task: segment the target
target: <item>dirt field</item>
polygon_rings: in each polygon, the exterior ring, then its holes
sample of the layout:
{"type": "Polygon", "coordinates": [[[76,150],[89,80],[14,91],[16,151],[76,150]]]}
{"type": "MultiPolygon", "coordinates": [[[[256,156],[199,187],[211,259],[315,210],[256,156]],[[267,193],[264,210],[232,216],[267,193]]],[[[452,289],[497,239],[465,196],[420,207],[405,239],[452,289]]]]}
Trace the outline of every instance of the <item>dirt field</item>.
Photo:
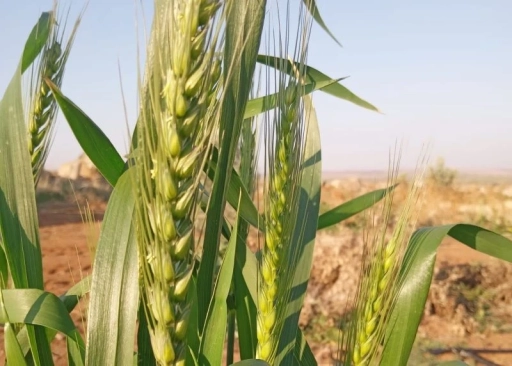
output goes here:
{"type": "MultiPolygon", "coordinates": [[[[512,365],[512,271],[512,266],[476,252],[448,238],[443,243],[438,254],[435,277],[410,364],[415,365],[435,365],[437,360],[463,359],[470,365],[512,365]],[[429,350],[436,351],[442,355],[433,355],[429,350]]],[[[332,364],[338,336],[335,325],[343,317],[346,304],[355,290],[365,221],[363,216],[357,216],[333,228],[329,228],[319,233],[315,251],[315,261],[304,310],[301,317],[301,324],[321,364],[332,364]]],[[[89,246],[91,228],[83,223],[76,203],[48,202],[41,205],[39,212],[46,290],[60,295],[80,279],[91,272],[90,250],[89,246]]],[[[419,226],[464,222],[477,224],[507,235],[512,232],[512,185],[508,183],[460,183],[451,187],[427,186],[427,200],[423,206],[419,226]]],[[[326,182],[322,195],[322,210],[326,210],[347,200],[374,189],[383,187],[383,183],[374,183],[353,178],[326,182]]],[[[68,364],[63,357],[65,342],[59,335],[52,345],[57,365],[68,364]]],[[[86,302],[82,301],[72,314],[75,321],[83,331],[83,318],[86,313],[86,302]]],[[[99,225],[106,205],[98,201],[92,208],[99,225]]],[[[403,198],[406,184],[402,184],[396,195],[398,203],[403,198]]],[[[0,357],[3,361],[3,346],[0,357]]],[[[97,235],[93,231],[90,239],[97,235]]]]}

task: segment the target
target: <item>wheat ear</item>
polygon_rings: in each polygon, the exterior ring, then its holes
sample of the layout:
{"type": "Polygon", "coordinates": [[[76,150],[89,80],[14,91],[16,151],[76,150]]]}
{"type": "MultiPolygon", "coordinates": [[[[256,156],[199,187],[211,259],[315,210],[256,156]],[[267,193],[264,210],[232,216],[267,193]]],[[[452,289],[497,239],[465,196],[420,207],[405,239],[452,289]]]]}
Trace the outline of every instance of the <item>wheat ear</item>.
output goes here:
{"type": "Polygon", "coordinates": [[[56,22],[55,14],[57,14],[56,6],[52,14],[50,34],[41,54],[39,62],[31,74],[32,97],[28,109],[28,147],[31,158],[33,176],[35,184],[37,184],[48,155],[52,141],[57,114],[57,105],[45,80],[46,78],[60,88],[62,84],[65,68],[75,37],[81,18],[80,14],[71,33],[66,43],[64,42],[65,22],[63,27],[56,22]]]}
{"type": "MultiPolygon", "coordinates": [[[[418,211],[418,205],[421,195],[421,182],[424,172],[424,167],[420,167],[416,175],[395,227],[389,240],[386,235],[389,223],[393,198],[392,192],[387,196],[383,205],[383,213],[384,221],[378,232],[371,240],[366,243],[363,261],[363,270],[356,301],[355,312],[347,347],[350,356],[345,363],[360,366],[379,364],[380,353],[394,303],[400,289],[400,280],[399,276],[411,231],[415,224],[418,211]]],[[[396,165],[390,176],[390,184],[396,183],[398,168],[396,165]]]]}
{"type": "Polygon", "coordinates": [[[269,121],[267,139],[270,143],[267,151],[269,174],[265,205],[266,228],[264,246],[261,251],[260,271],[258,295],[257,336],[258,341],[255,358],[261,359],[273,365],[277,356],[281,331],[284,324],[286,306],[289,300],[290,288],[294,270],[288,266],[294,260],[289,257],[297,254],[293,251],[292,237],[295,230],[304,145],[305,141],[303,107],[301,98],[304,73],[304,65],[307,48],[308,26],[302,23],[299,27],[298,42],[295,53],[298,60],[298,67],[291,67],[296,71],[291,77],[285,77],[284,69],[296,64],[283,59],[277,62],[276,69],[281,71],[278,86],[276,114],[273,121],[269,121]]]}
{"type": "Polygon", "coordinates": [[[150,101],[143,101],[138,136],[138,149],[136,153],[137,177],[138,219],[139,253],[143,296],[153,350],[159,365],[185,365],[187,349],[186,339],[190,310],[188,291],[193,271],[194,235],[194,208],[197,195],[200,170],[212,126],[208,122],[213,108],[220,75],[220,62],[214,55],[215,42],[207,43],[207,37],[215,14],[221,5],[219,1],[191,0],[166,1],[156,12],[151,53],[151,68],[148,91],[150,101]]]}

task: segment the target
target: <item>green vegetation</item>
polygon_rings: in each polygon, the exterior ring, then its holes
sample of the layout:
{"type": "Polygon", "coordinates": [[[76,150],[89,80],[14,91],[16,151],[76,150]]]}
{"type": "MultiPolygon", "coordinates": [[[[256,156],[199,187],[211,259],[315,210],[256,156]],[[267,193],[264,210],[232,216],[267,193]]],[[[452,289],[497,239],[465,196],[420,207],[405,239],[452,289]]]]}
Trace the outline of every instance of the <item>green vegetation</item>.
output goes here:
{"type": "MultiPolygon", "coordinates": [[[[354,216],[382,200],[382,221],[375,226],[375,235],[366,238],[365,257],[353,312],[344,325],[338,361],[347,365],[407,365],[431,283],[437,248],[446,235],[483,253],[512,262],[512,241],[478,226],[457,224],[413,230],[418,215],[416,203],[421,195],[420,187],[412,182],[410,194],[391,233],[389,220],[398,166],[392,168],[388,188],[366,194],[320,214],[321,164],[320,129],[309,93],[319,90],[374,112],[379,109],[350,92],[336,80],[307,65],[308,36],[313,22],[327,30],[313,0],[289,3],[301,7],[298,30],[289,24],[278,34],[287,34],[266,47],[275,54],[258,55],[265,40],[263,29],[270,8],[265,0],[155,0],[155,13],[140,91],[140,108],[127,163],[95,123],[60,90],[59,84],[43,73],[36,73],[44,90],[45,106],[56,102],[84,151],[113,188],[94,252],[93,272],[60,297],[45,291],[34,183],[33,149],[27,148],[29,132],[35,132],[25,117],[33,115],[23,109],[22,75],[54,51],[55,12],[44,12],[27,40],[20,63],[0,103],[0,223],[2,243],[0,253],[0,321],[4,327],[5,352],[8,365],[53,365],[50,344],[58,331],[66,337],[69,365],[220,365],[226,348],[226,363],[232,363],[237,330],[241,365],[317,365],[314,356],[298,323],[311,271],[316,233],[354,216]],[[264,138],[263,156],[266,164],[262,214],[255,203],[259,138],[264,138]],[[86,336],[84,341],[69,313],[87,293],[89,298],[86,336]],[[265,241],[256,253],[247,246],[249,228],[256,230],[265,241]],[[259,96],[257,67],[266,66],[261,80],[275,80],[275,85],[265,85],[265,95],[259,96]],[[204,214],[203,234],[195,236],[201,210],[204,214]],[[239,167],[235,168],[236,151],[241,151],[239,167]],[[233,219],[227,213],[228,208],[237,213],[233,219]]],[[[41,144],[39,156],[47,156],[50,144],[41,144]]]]}
{"type": "Polygon", "coordinates": [[[451,187],[453,184],[457,176],[457,171],[446,167],[444,159],[441,157],[437,159],[436,164],[430,167],[428,177],[433,183],[442,187],[451,187]]]}

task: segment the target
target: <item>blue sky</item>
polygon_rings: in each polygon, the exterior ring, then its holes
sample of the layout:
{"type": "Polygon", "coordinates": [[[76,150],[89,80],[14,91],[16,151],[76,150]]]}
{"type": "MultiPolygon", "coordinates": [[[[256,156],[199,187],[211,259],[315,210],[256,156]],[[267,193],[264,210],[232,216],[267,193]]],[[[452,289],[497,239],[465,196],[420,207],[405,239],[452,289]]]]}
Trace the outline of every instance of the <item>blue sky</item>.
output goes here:
{"type": "MultiPolygon", "coordinates": [[[[432,157],[443,156],[449,166],[462,170],[512,169],[512,23],[508,20],[512,10],[511,0],[434,0],[428,1],[382,0],[350,1],[316,0],[326,23],[344,46],[339,48],[318,26],[313,28],[308,63],[334,78],[351,76],[342,83],[355,93],[379,107],[385,114],[377,114],[318,92],[313,97],[320,124],[323,149],[323,166],[325,171],[356,170],[386,170],[388,165],[388,152],[397,139],[408,141],[402,162],[405,169],[414,166],[424,143],[433,142],[432,157]]],[[[82,108],[105,132],[121,152],[125,153],[128,140],[119,79],[118,62],[120,66],[128,113],[129,123],[132,127],[136,114],[137,43],[135,0],[90,0],[67,66],[63,92],[82,108]]],[[[41,12],[51,8],[52,0],[19,0],[0,2],[0,88],[2,94],[19,60],[24,41],[41,12]]],[[[53,169],[79,155],[81,151],[65,121],[59,117],[58,131],[46,168],[53,169]]],[[[72,4],[71,19],[81,10],[84,1],[60,1],[64,8],[72,4]]],[[[143,0],[144,5],[151,8],[152,0],[143,0]]]]}

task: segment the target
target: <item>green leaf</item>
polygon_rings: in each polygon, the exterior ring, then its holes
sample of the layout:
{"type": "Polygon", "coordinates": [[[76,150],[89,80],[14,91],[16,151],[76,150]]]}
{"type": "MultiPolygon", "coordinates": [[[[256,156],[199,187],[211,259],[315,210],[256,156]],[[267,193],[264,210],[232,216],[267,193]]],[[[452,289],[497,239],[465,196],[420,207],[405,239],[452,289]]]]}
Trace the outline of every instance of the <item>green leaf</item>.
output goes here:
{"type": "Polygon", "coordinates": [[[54,24],[53,19],[53,12],[43,12],[40,17],[39,20],[32,30],[25,44],[21,65],[21,73],[24,73],[28,68],[33,63],[44,47],[46,43],[51,32],[51,30],[54,24]]]}
{"type": "MultiPolygon", "coordinates": [[[[248,101],[247,106],[245,110],[244,118],[246,119],[254,117],[260,114],[275,108],[277,106],[278,98],[278,93],[272,94],[250,100],[248,101]]],[[[301,92],[301,96],[307,95],[315,91],[325,89],[343,79],[342,78],[335,80],[330,79],[328,80],[321,80],[312,82],[305,85],[301,92]]]]}
{"type": "Polygon", "coordinates": [[[130,365],[133,359],[133,350],[135,335],[137,311],[139,306],[138,277],[138,264],[135,234],[132,225],[132,218],[135,207],[132,169],[122,175],[111,196],[104,219],[94,260],[89,308],[86,359],[88,365],[130,365]]]}
{"type": "Polygon", "coordinates": [[[327,34],[341,47],[341,44],[335,37],[326,25],[319,13],[315,0],[303,0],[304,3],[313,17],[314,19],[327,34]]]}
{"type": "MultiPolygon", "coordinates": [[[[336,97],[373,111],[380,112],[376,107],[356,95],[339,83],[335,83],[335,84],[324,87],[322,91],[336,97]]],[[[292,63],[288,60],[277,57],[265,55],[258,55],[257,61],[262,64],[279,69],[280,71],[284,71],[288,74],[292,75],[293,71],[292,63]],[[286,63],[286,69],[284,70],[283,63],[286,63]]],[[[304,69],[306,82],[308,83],[312,81],[319,82],[321,81],[336,80],[328,76],[316,69],[306,65],[301,65],[295,62],[296,67],[300,67],[304,69]]]]}
{"type": "Polygon", "coordinates": [[[91,280],[91,276],[89,275],[82,279],[68,290],[65,294],[60,296],[61,301],[63,302],[68,312],[72,311],[78,303],[81,298],[87,294],[90,290],[91,280]]]}
{"type": "Polygon", "coordinates": [[[393,186],[383,189],[376,190],[362,195],[356,198],[346,202],[320,215],[318,222],[318,230],[320,230],[337,224],[369,208],[381,200],[397,186],[397,184],[393,185],[393,186]]]}
{"type": "Polygon", "coordinates": [[[297,338],[295,342],[294,359],[296,364],[304,366],[317,366],[317,362],[313,353],[306,340],[301,330],[297,334],[297,338]]]}
{"type": "Polygon", "coordinates": [[[137,335],[137,365],[141,366],[150,365],[156,365],[156,362],[153,351],[148,327],[147,317],[143,307],[142,302],[139,307],[139,325],[137,335]]]}
{"type": "Polygon", "coordinates": [[[56,295],[38,289],[7,289],[2,290],[3,304],[3,308],[0,312],[0,323],[15,323],[35,325],[55,330],[64,334],[71,340],[78,344],[81,350],[85,350],[85,346],[81,337],[64,305],[56,295]]]}
{"type": "Polygon", "coordinates": [[[232,281],[234,267],[237,237],[237,230],[238,224],[236,224],[232,232],[225,255],[224,259],[219,272],[211,305],[206,320],[201,343],[201,349],[199,358],[200,364],[211,365],[221,365],[224,347],[228,311],[226,303],[232,281]]]}
{"type": "Polygon", "coordinates": [[[292,241],[295,245],[287,259],[289,268],[294,270],[294,275],[286,312],[286,318],[279,342],[276,364],[291,364],[293,359],[298,356],[294,354],[297,335],[299,330],[298,325],[299,318],[306,292],[312,265],[314,247],[317,230],[317,224],[319,213],[321,186],[321,150],[320,133],[315,111],[310,96],[304,96],[304,105],[306,142],[303,160],[301,186],[297,219],[293,234],[292,241]]]}
{"type": "Polygon", "coordinates": [[[81,147],[94,164],[99,171],[112,186],[116,185],[118,179],[125,170],[125,164],[122,158],[108,138],[98,126],[77,106],[69,99],[65,97],[57,86],[47,79],[46,82],[50,88],[63,114],[81,147]]]}
{"type": "MultiPolygon", "coordinates": [[[[21,60],[3,97],[0,101],[0,160],[0,187],[0,235],[3,241],[5,253],[9,267],[12,280],[16,288],[26,288],[43,289],[42,257],[39,240],[38,222],[35,197],[35,192],[30,158],[28,150],[28,142],[23,107],[21,76],[22,63],[21,60]]],[[[51,352],[44,329],[36,326],[28,325],[27,330],[35,365],[53,365],[51,352]]]]}
{"type": "Polygon", "coordinates": [[[27,364],[25,360],[24,355],[19,344],[14,331],[11,324],[8,323],[3,326],[4,334],[4,345],[6,361],[10,365],[17,365],[22,366],[27,364]]]}
{"type": "Polygon", "coordinates": [[[2,245],[0,240],[0,289],[6,287],[7,285],[9,273],[8,270],[8,264],[6,256],[2,245]]]}
{"type": "Polygon", "coordinates": [[[257,327],[256,322],[257,310],[254,299],[257,299],[257,289],[258,267],[256,258],[246,245],[245,241],[238,236],[236,250],[236,259],[233,277],[236,313],[236,319],[239,331],[238,333],[239,343],[239,347],[241,359],[247,359],[254,358],[257,345],[257,327]],[[248,283],[253,285],[249,288],[248,283]]]}
{"type": "MultiPolygon", "coordinates": [[[[76,284],[72,287],[63,295],[59,297],[63,303],[68,313],[72,311],[78,303],[78,302],[83,296],[89,292],[90,288],[90,276],[86,276],[76,284]]],[[[21,346],[22,351],[24,355],[27,355],[30,349],[29,341],[26,326],[24,326],[17,335],[18,341],[21,346]]],[[[47,338],[49,343],[52,341],[57,333],[57,331],[50,329],[46,329],[47,338]]]]}
{"type": "MultiPolygon", "coordinates": [[[[233,168],[231,175],[226,196],[227,200],[232,207],[239,212],[241,217],[254,227],[264,231],[264,218],[260,215],[249,194],[245,186],[242,182],[239,175],[233,168]]],[[[217,171],[218,159],[218,149],[213,146],[211,158],[208,167],[207,172],[210,179],[213,180],[217,171]]]]}
{"type": "Polygon", "coordinates": [[[213,289],[215,262],[218,253],[228,186],[231,176],[234,158],[238,143],[245,110],[252,84],[257,54],[260,47],[260,43],[265,14],[266,0],[241,0],[230,2],[226,21],[224,54],[223,63],[224,93],[221,105],[220,128],[220,154],[207,213],[201,265],[198,274],[198,316],[200,329],[204,325],[213,289]]]}
{"type": "Polygon", "coordinates": [[[395,366],[406,365],[413,345],[431,284],[437,250],[443,239],[448,235],[473,249],[512,263],[512,241],[500,235],[477,226],[461,224],[443,226],[423,228],[416,231],[411,237],[400,277],[401,289],[392,312],[391,321],[383,353],[382,366],[391,365],[395,366]]]}
{"type": "Polygon", "coordinates": [[[189,323],[187,329],[187,341],[188,349],[187,356],[186,365],[197,365],[197,360],[199,356],[200,346],[200,331],[198,327],[198,315],[197,292],[197,286],[196,284],[197,280],[195,276],[192,277],[188,293],[188,297],[187,301],[191,306],[189,318],[189,323]]]}
{"type": "Polygon", "coordinates": [[[38,222],[35,198],[35,193],[27,141],[27,133],[23,110],[20,67],[19,66],[0,104],[0,163],[0,220],[1,234],[14,285],[19,288],[43,288],[42,262],[39,241],[38,222]]]}
{"type": "Polygon", "coordinates": [[[77,343],[73,342],[68,339],[66,339],[66,344],[68,359],[68,365],[71,366],[84,366],[85,364],[85,350],[80,348],[77,343]]]}

